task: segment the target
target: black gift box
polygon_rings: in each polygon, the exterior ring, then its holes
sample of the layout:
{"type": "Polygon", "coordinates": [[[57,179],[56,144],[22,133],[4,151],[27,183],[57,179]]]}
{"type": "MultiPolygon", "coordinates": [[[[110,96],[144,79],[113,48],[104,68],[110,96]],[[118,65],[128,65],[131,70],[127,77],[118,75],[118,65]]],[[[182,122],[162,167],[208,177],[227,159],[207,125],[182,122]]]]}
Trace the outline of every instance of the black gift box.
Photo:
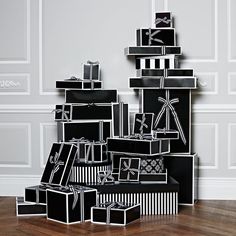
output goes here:
{"type": "Polygon", "coordinates": [[[96,205],[97,201],[97,190],[95,189],[75,185],[73,188],[68,188],[60,189],[62,188],[54,189],[47,189],[47,219],[62,223],[69,224],[77,223],[92,219],[90,211],[92,206],[96,205]]]}
{"type": "Polygon", "coordinates": [[[46,187],[42,185],[38,185],[36,186],[26,187],[25,190],[25,202],[30,202],[35,203],[46,204],[46,187]]]}
{"type": "Polygon", "coordinates": [[[79,80],[67,79],[69,80],[60,81],[56,81],[56,88],[59,89],[101,89],[102,87],[102,81],[86,80],[79,80]]]}
{"type": "Polygon", "coordinates": [[[58,143],[53,143],[49,156],[48,160],[45,167],[41,180],[41,184],[49,184],[55,186],[64,186],[67,184],[71,170],[72,167],[76,156],[77,148],[77,147],[72,144],[58,143]]]}
{"type": "Polygon", "coordinates": [[[167,129],[165,130],[173,129],[179,132],[179,140],[170,140],[170,153],[182,153],[189,154],[191,151],[191,91],[182,89],[176,90],[165,90],[149,89],[147,90],[143,90],[141,99],[142,101],[142,112],[152,112],[157,116],[154,119],[154,129],[167,129]],[[166,114],[170,118],[166,120],[166,114]],[[167,107],[166,104],[170,104],[167,107]],[[169,107],[169,110],[165,109],[169,107]]]}
{"type": "Polygon", "coordinates": [[[136,69],[160,69],[175,68],[176,64],[177,64],[176,59],[172,56],[174,58],[164,58],[158,57],[160,58],[154,57],[148,57],[136,58],[136,69]]]}
{"type": "Polygon", "coordinates": [[[172,25],[172,17],[171,12],[157,12],[155,15],[155,24],[157,28],[167,27],[171,27],[172,25]]]}
{"type": "Polygon", "coordinates": [[[154,114],[152,113],[136,113],[134,119],[134,123],[133,134],[142,134],[140,135],[147,134],[152,134],[153,124],[153,118],[154,114]]]}
{"type": "Polygon", "coordinates": [[[112,171],[110,170],[106,171],[99,171],[98,174],[98,183],[101,184],[109,184],[114,183],[115,180],[112,174],[112,171]]]}
{"type": "Polygon", "coordinates": [[[121,181],[128,182],[139,181],[139,176],[140,162],[140,158],[120,158],[119,173],[118,180],[121,181]]]}
{"type": "Polygon", "coordinates": [[[56,105],[54,110],[52,111],[55,112],[55,116],[54,117],[55,121],[69,121],[71,120],[71,116],[72,112],[71,109],[71,105],[69,104],[64,104],[60,105],[56,105]]]}
{"type": "Polygon", "coordinates": [[[100,66],[99,62],[94,62],[88,61],[87,64],[83,64],[83,79],[94,80],[100,80],[100,66]]]}
{"type": "Polygon", "coordinates": [[[198,165],[199,159],[196,153],[189,155],[165,155],[164,158],[165,167],[168,169],[168,173],[178,181],[180,185],[179,198],[179,203],[182,204],[194,204],[194,203],[198,198],[198,165]]]}
{"type": "Polygon", "coordinates": [[[45,216],[46,214],[46,205],[44,204],[40,204],[28,203],[24,202],[24,198],[22,197],[16,197],[16,216],[45,216]]]}
{"type": "Polygon", "coordinates": [[[110,201],[116,201],[120,202],[125,201],[134,204],[141,204],[141,215],[155,215],[178,214],[178,199],[179,183],[175,180],[169,176],[167,183],[138,183],[140,182],[130,184],[124,183],[115,182],[115,184],[110,184],[109,187],[106,185],[90,185],[90,187],[97,189],[99,194],[98,199],[99,203],[110,201]]]}
{"type": "Polygon", "coordinates": [[[102,162],[107,160],[107,157],[106,152],[107,146],[105,142],[90,142],[85,144],[85,162],[102,162]]]}
{"type": "Polygon", "coordinates": [[[117,90],[66,90],[65,93],[65,99],[66,103],[85,103],[89,104],[96,103],[108,103],[117,102],[118,98],[117,94],[117,90]]]}
{"type": "Polygon", "coordinates": [[[87,139],[91,141],[99,141],[106,140],[106,138],[111,137],[113,136],[112,129],[111,121],[95,121],[88,120],[84,121],[66,122],[57,122],[57,126],[58,130],[57,135],[58,133],[58,141],[69,141],[73,139],[78,139],[83,138],[87,139]]]}
{"type": "Polygon", "coordinates": [[[102,203],[98,205],[91,208],[91,221],[92,223],[103,224],[115,225],[120,226],[124,226],[140,218],[140,204],[134,204],[117,202],[111,203],[113,202],[109,202],[105,203],[102,203]]]}
{"type": "Polygon", "coordinates": [[[177,46],[141,46],[135,47],[137,46],[133,46],[125,48],[125,55],[130,56],[141,56],[150,55],[154,56],[169,55],[181,55],[181,47],[177,46]]]}
{"type": "Polygon", "coordinates": [[[137,71],[137,76],[140,77],[161,77],[159,76],[166,77],[192,77],[193,75],[193,70],[191,69],[140,69],[138,70],[137,71]]]}
{"type": "Polygon", "coordinates": [[[73,167],[72,168],[70,178],[70,183],[73,184],[80,184],[95,183],[99,183],[98,174],[101,171],[107,171],[111,170],[112,166],[112,165],[111,161],[105,161],[107,162],[93,163],[87,163],[75,162],[73,167]]]}
{"type": "Polygon", "coordinates": [[[129,78],[129,88],[138,89],[196,89],[197,87],[197,79],[194,77],[187,77],[189,78],[183,77],[158,77],[154,78],[150,77],[143,77],[139,78],[135,77],[136,78],[129,78]]]}
{"type": "Polygon", "coordinates": [[[138,29],[136,33],[136,38],[137,46],[175,46],[175,29],[171,28],[165,29],[167,28],[156,28],[150,29],[152,28],[147,29],[143,28],[145,29],[138,29]]]}
{"type": "Polygon", "coordinates": [[[174,139],[179,139],[179,132],[175,130],[174,130],[158,129],[153,131],[153,136],[154,138],[167,139],[171,140],[174,139]]]}
{"type": "Polygon", "coordinates": [[[169,140],[153,139],[142,139],[122,138],[108,138],[107,141],[108,147],[108,151],[110,152],[125,153],[129,154],[152,155],[168,153],[170,148],[169,145],[169,140]]]}

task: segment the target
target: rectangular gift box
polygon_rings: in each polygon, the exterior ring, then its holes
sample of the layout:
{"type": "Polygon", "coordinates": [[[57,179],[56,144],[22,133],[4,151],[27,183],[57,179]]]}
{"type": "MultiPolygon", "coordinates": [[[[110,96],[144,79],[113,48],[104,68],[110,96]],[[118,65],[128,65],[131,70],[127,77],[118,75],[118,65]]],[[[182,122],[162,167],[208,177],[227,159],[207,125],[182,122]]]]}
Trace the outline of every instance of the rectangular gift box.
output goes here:
{"type": "Polygon", "coordinates": [[[26,187],[25,190],[25,202],[38,203],[42,204],[46,204],[46,186],[42,185],[38,185],[36,186],[26,187]]]}
{"type": "Polygon", "coordinates": [[[89,104],[96,103],[108,103],[117,102],[118,100],[117,90],[65,90],[65,99],[66,103],[85,103],[89,104]]]}
{"type": "Polygon", "coordinates": [[[72,167],[76,156],[77,148],[77,147],[72,144],[58,143],[53,143],[47,162],[41,179],[41,184],[48,184],[54,186],[66,186],[68,181],[71,170],[72,167]]]}
{"type": "Polygon", "coordinates": [[[95,163],[89,163],[75,162],[73,167],[72,168],[69,182],[71,183],[69,184],[87,184],[92,183],[94,184],[99,183],[98,174],[101,171],[109,171],[112,169],[112,165],[111,161],[103,161],[105,162],[95,163]]]}
{"type": "Polygon", "coordinates": [[[171,28],[147,28],[141,28],[143,29],[138,29],[136,32],[136,38],[137,46],[175,46],[175,29],[171,28]]]}
{"type": "Polygon", "coordinates": [[[102,162],[107,160],[106,152],[107,148],[107,144],[104,142],[90,142],[85,144],[85,162],[102,162]]]}
{"type": "Polygon", "coordinates": [[[111,121],[106,121],[86,120],[82,120],[84,121],[64,122],[57,122],[57,126],[58,130],[57,135],[58,133],[58,141],[65,141],[67,142],[73,139],[78,139],[82,138],[82,137],[91,141],[99,141],[106,140],[106,138],[114,136],[113,135],[113,133],[111,121]]]}
{"type": "Polygon", "coordinates": [[[24,202],[24,197],[16,197],[16,216],[45,216],[46,214],[46,205],[44,204],[37,204],[24,202]]]}
{"type": "Polygon", "coordinates": [[[157,138],[163,139],[167,139],[171,140],[175,139],[179,139],[179,132],[175,130],[174,130],[159,129],[155,130],[153,132],[153,137],[159,139],[157,138]]]}
{"type": "Polygon", "coordinates": [[[82,68],[83,79],[94,80],[100,80],[100,65],[98,61],[95,62],[87,61],[87,63],[82,65],[84,66],[82,68]]]}
{"type": "Polygon", "coordinates": [[[82,222],[91,219],[91,207],[97,204],[97,191],[98,190],[82,186],[78,186],[74,185],[72,188],[70,187],[62,189],[63,188],[53,189],[47,189],[47,219],[62,223],[68,224],[72,224],[82,222]]]}
{"type": "Polygon", "coordinates": [[[170,148],[169,145],[169,140],[153,139],[142,139],[122,138],[108,138],[107,141],[108,147],[108,151],[111,152],[123,153],[141,155],[152,155],[168,153],[170,148]]]}
{"type": "Polygon", "coordinates": [[[155,77],[157,78],[149,77],[136,77],[134,78],[129,78],[129,88],[138,89],[196,89],[197,87],[197,78],[195,77],[155,77]]]}
{"type": "Polygon", "coordinates": [[[128,202],[134,204],[141,204],[141,215],[173,215],[178,214],[178,201],[179,183],[173,178],[169,177],[167,183],[134,183],[131,184],[115,182],[115,184],[109,184],[109,188],[107,185],[91,185],[90,187],[97,189],[99,194],[98,197],[98,202],[100,203],[113,201],[122,202],[128,202]]]}
{"type": "Polygon", "coordinates": [[[146,57],[136,58],[136,69],[163,69],[172,68],[172,69],[176,67],[177,65],[177,60],[174,55],[170,55],[170,56],[149,57],[146,57]]]}
{"type": "Polygon", "coordinates": [[[113,202],[110,202],[106,203],[102,203],[98,205],[91,208],[91,222],[93,223],[100,224],[104,224],[120,226],[124,226],[140,218],[140,204],[120,203],[116,202],[112,203],[113,202]]]}
{"type": "Polygon", "coordinates": [[[171,90],[149,89],[144,89],[141,93],[141,112],[152,112],[156,115],[156,119],[154,119],[154,129],[173,129],[179,131],[179,140],[170,140],[170,152],[173,153],[190,154],[191,152],[191,90],[177,89],[179,90],[171,90]],[[167,110],[168,106],[172,109],[167,110]],[[166,120],[166,116],[170,118],[166,120]],[[166,104],[169,104],[167,107],[166,104]]]}
{"type": "Polygon", "coordinates": [[[169,154],[164,156],[164,160],[165,166],[168,170],[168,173],[178,181],[180,185],[179,194],[179,202],[180,204],[184,204],[193,205],[198,199],[198,173],[199,159],[196,153],[192,153],[194,154],[186,155],[172,155],[174,154],[169,155],[169,154]]]}
{"type": "Polygon", "coordinates": [[[128,104],[120,103],[111,103],[107,104],[70,104],[56,105],[55,110],[54,108],[55,114],[55,120],[57,121],[61,121],[84,120],[108,120],[112,121],[113,130],[114,132],[114,136],[119,136],[119,130],[121,126],[121,119],[123,119],[123,135],[129,135],[129,129],[130,131],[129,122],[129,113],[128,104]]]}
{"type": "Polygon", "coordinates": [[[155,24],[157,28],[170,27],[172,27],[172,16],[171,12],[159,12],[155,13],[155,24]]]}
{"type": "Polygon", "coordinates": [[[102,87],[102,81],[86,80],[79,80],[67,79],[69,80],[60,81],[56,81],[56,88],[59,89],[101,89],[102,87]]]}
{"type": "Polygon", "coordinates": [[[130,56],[146,56],[150,55],[154,56],[169,55],[173,55],[171,54],[177,55],[181,55],[181,47],[177,46],[133,46],[125,48],[125,52],[124,50],[125,55],[130,56]]]}
{"type": "Polygon", "coordinates": [[[179,78],[184,77],[193,77],[193,69],[141,69],[137,70],[137,77],[177,77],[179,78]]]}

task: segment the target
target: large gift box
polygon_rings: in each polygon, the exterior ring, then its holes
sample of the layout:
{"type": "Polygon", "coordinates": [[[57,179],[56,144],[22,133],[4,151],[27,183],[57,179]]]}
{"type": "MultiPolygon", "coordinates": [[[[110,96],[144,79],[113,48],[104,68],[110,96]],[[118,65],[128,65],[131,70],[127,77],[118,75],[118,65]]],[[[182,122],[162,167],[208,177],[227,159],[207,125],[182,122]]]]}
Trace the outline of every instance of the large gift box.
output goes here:
{"type": "Polygon", "coordinates": [[[89,104],[96,103],[108,103],[117,102],[118,99],[117,90],[66,90],[65,93],[65,99],[66,103],[85,103],[89,104]]]}
{"type": "Polygon", "coordinates": [[[171,28],[150,28],[148,29],[144,28],[142,29],[138,29],[136,38],[137,46],[174,46],[175,44],[175,29],[171,28]]]}
{"type": "Polygon", "coordinates": [[[120,226],[124,226],[140,218],[140,204],[134,204],[118,202],[105,202],[107,203],[102,203],[98,205],[91,208],[91,221],[92,223],[103,224],[115,225],[120,226]]]}
{"type": "Polygon", "coordinates": [[[146,138],[144,137],[143,139],[137,138],[109,138],[107,139],[108,149],[109,152],[112,152],[128,154],[134,154],[139,155],[137,154],[144,155],[152,155],[168,153],[170,148],[169,145],[169,140],[156,139],[150,138],[146,138]]]}
{"type": "Polygon", "coordinates": [[[174,215],[178,213],[178,201],[179,183],[173,178],[169,177],[168,182],[166,183],[133,183],[131,184],[115,182],[115,184],[103,185],[98,184],[96,185],[90,185],[91,188],[96,188],[99,194],[98,199],[99,203],[102,203],[110,201],[121,202],[128,202],[134,204],[141,204],[141,215],[174,215]]]}
{"type": "Polygon", "coordinates": [[[91,183],[95,184],[100,182],[99,178],[98,173],[102,171],[110,171],[112,167],[112,165],[111,161],[106,161],[98,163],[88,163],[78,162],[76,161],[73,166],[71,172],[70,179],[70,183],[73,184],[84,184],[91,183]]]}
{"type": "Polygon", "coordinates": [[[79,120],[81,121],[67,122],[57,122],[57,126],[58,130],[57,135],[58,133],[58,141],[63,141],[67,142],[73,139],[78,139],[83,138],[87,139],[91,141],[99,141],[106,140],[106,138],[111,137],[113,136],[113,132],[112,128],[111,121],[101,121],[89,120],[83,121],[79,120]]]}
{"type": "Polygon", "coordinates": [[[37,186],[33,186],[27,187],[25,189],[25,202],[38,203],[42,204],[46,204],[46,191],[47,187],[43,185],[35,185],[37,186]]]}
{"type": "Polygon", "coordinates": [[[45,204],[41,204],[29,203],[24,201],[24,197],[16,197],[16,216],[45,216],[46,214],[46,206],[45,204]]]}
{"type": "Polygon", "coordinates": [[[141,95],[142,105],[142,112],[152,112],[157,116],[154,120],[154,130],[160,129],[164,129],[168,130],[173,129],[179,132],[179,140],[170,140],[170,153],[182,153],[189,154],[191,151],[191,91],[179,89],[180,90],[165,90],[149,89],[147,90],[143,90],[141,95]]]}
{"type": "Polygon", "coordinates": [[[71,170],[72,167],[76,156],[77,148],[77,147],[72,144],[58,143],[53,143],[43,174],[41,180],[41,184],[47,184],[55,186],[66,186],[68,181],[71,170]]]}
{"type": "Polygon", "coordinates": [[[165,166],[168,170],[169,175],[175,178],[179,183],[180,184],[179,201],[180,204],[188,204],[192,205],[198,198],[198,166],[199,159],[196,153],[189,154],[191,155],[170,154],[164,156],[164,162],[165,166]]]}
{"type": "Polygon", "coordinates": [[[79,223],[91,219],[91,207],[96,205],[97,201],[96,202],[97,196],[97,190],[87,187],[74,185],[64,188],[47,189],[47,219],[67,224],[79,223]]]}

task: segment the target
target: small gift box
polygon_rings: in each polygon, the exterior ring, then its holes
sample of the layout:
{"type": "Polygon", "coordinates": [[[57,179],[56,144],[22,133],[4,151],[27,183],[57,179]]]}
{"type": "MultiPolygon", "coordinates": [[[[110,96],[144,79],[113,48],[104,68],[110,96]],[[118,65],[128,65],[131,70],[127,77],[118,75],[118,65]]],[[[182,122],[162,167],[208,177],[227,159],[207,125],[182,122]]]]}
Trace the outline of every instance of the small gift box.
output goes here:
{"type": "Polygon", "coordinates": [[[65,121],[69,122],[71,119],[72,110],[71,112],[72,106],[69,104],[64,104],[60,105],[56,105],[54,110],[52,111],[55,112],[55,116],[54,116],[55,121],[65,121]]]}
{"type": "Polygon", "coordinates": [[[137,39],[136,37],[137,42],[137,46],[175,46],[175,30],[171,28],[166,29],[164,28],[156,28],[150,29],[152,28],[146,29],[142,28],[144,29],[138,29],[137,32],[137,39]]]}
{"type": "Polygon", "coordinates": [[[166,130],[165,128],[163,129],[158,129],[153,131],[153,137],[159,139],[157,138],[164,139],[168,139],[170,140],[175,139],[179,139],[179,132],[175,130],[166,130]]]}
{"type": "Polygon", "coordinates": [[[135,181],[139,181],[140,162],[140,158],[121,158],[120,161],[119,171],[119,175],[118,180],[121,181],[127,181],[131,182],[135,181]]]}
{"type": "Polygon", "coordinates": [[[134,124],[133,133],[136,134],[141,134],[139,135],[148,134],[152,134],[153,120],[154,113],[136,113],[135,116],[134,120],[134,124]]]}
{"type": "Polygon", "coordinates": [[[55,186],[64,186],[67,184],[71,170],[72,167],[76,156],[77,148],[77,147],[72,144],[60,143],[53,143],[49,156],[48,160],[45,167],[41,180],[41,184],[47,184],[55,186]]]}
{"type": "Polygon", "coordinates": [[[65,90],[65,97],[66,103],[85,103],[89,104],[98,103],[109,103],[116,102],[118,101],[118,97],[117,90],[65,90]]]}
{"type": "Polygon", "coordinates": [[[46,204],[46,186],[41,185],[37,185],[37,186],[26,187],[25,190],[25,202],[38,203],[42,204],[46,204]]]}
{"type": "Polygon", "coordinates": [[[98,183],[104,185],[102,184],[110,183],[114,183],[115,180],[112,174],[112,171],[110,170],[106,171],[99,171],[98,174],[98,183]]]}
{"type": "Polygon", "coordinates": [[[83,138],[87,139],[91,141],[100,141],[104,140],[109,137],[112,137],[112,122],[107,120],[108,121],[89,120],[83,121],[79,120],[81,121],[69,122],[57,122],[58,132],[58,141],[68,142],[70,140],[75,139],[79,139],[83,138]]]}
{"type": "Polygon", "coordinates": [[[140,204],[135,204],[116,202],[112,202],[114,203],[106,202],[108,203],[103,203],[98,205],[91,208],[91,221],[92,223],[103,224],[115,225],[120,226],[124,226],[140,218],[140,204]]]}
{"type": "Polygon", "coordinates": [[[98,61],[93,62],[88,60],[86,64],[83,64],[83,79],[94,80],[100,80],[100,65],[98,61]]]}
{"type": "Polygon", "coordinates": [[[63,188],[47,189],[47,219],[67,224],[79,223],[91,219],[91,207],[96,205],[97,191],[98,190],[82,186],[74,185],[76,186],[70,186],[63,188]]]}
{"type": "Polygon", "coordinates": [[[107,143],[106,145],[105,141],[100,141],[94,142],[94,141],[85,144],[85,157],[84,162],[87,163],[92,162],[90,163],[98,162],[102,162],[107,160],[107,154],[106,156],[107,147],[107,143]]]}
{"type": "Polygon", "coordinates": [[[23,197],[16,197],[16,216],[45,216],[46,214],[46,204],[37,204],[25,202],[23,197]]]}
{"type": "Polygon", "coordinates": [[[157,28],[170,27],[172,27],[172,16],[171,12],[157,12],[155,15],[155,24],[157,28]]]}

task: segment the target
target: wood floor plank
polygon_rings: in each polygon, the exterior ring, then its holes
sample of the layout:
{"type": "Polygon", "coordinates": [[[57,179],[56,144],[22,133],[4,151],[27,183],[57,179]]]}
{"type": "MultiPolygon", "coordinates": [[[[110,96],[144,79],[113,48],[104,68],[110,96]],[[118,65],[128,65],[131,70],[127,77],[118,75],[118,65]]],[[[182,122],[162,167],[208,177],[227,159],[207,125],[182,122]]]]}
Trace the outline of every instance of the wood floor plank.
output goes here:
{"type": "Polygon", "coordinates": [[[0,236],[49,236],[53,235],[62,236],[66,235],[75,236],[81,235],[102,236],[106,236],[110,235],[115,236],[125,235],[130,236],[144,235],[145,236],[152,235],[173,236],[177,235],[186,236],[236,236],[236,201],[200,201],[194,206],[181,206],[179,215],[175,216],[144,216],[139,220],[125,227],[111,226],[91,224],[90,222],[85,222],[80,224],[70,225],[65,225],[50,221],[43,217],[16,217],[15,202],[15,197],[0,197],[0,236]]]}

